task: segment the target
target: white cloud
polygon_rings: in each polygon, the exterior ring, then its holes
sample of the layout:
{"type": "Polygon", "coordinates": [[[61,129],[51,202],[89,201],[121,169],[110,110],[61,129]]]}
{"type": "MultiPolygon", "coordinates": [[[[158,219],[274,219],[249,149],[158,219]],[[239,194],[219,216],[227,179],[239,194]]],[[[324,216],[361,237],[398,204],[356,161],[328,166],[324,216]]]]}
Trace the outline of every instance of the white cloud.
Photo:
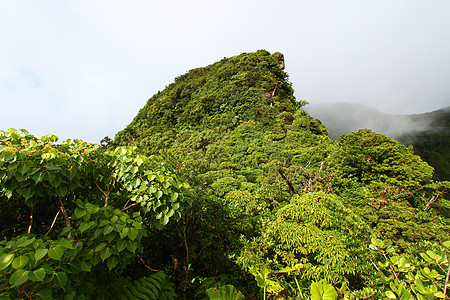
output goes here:
{"type": "Polygon", "coordinates": [[[286,57],[287,65],[298,98],[312,102],[351,101],[372,105],[381,110],[393,113],[423,112],[449,105],[450,43],[446,37],[450,35],[450,2],[443,0],[430,2],[414,1],[293,1],[236,1],[174,1],[117,1],[34,1],[17,0],[0,2],[0,102],[3,112],[0,121],[0,129],[11,127],[26,127],[37,134],[53,132],[65,138],[75,137],[97,142],[106,135],[112,136],[129,123],[148,98],[171,83],[173,79],[192,68],[204,66],[225,57],[264,48],[270,51],[283,51],[286,57]]]}

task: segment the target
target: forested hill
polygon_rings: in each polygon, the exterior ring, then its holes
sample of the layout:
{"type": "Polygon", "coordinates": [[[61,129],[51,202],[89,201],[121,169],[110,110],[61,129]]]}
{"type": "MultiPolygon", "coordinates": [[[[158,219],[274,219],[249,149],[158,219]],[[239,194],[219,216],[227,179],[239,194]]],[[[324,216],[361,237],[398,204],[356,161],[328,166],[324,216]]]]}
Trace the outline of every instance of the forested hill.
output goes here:
{"type": "Polygon", "coordinates": [[[325,127],[302,109],[304,102],[295,100],[285,69],[283,54],[261,50],[224,59],[207,67],[191,70],[148,100],[128,127],[117,134],[114,141],[100,146],[73,139],[61,142],[53,135],[37,137],[24,130],[0,131],[0,299],[329,299],[446,299],[450,251],[450,202],[442,197],[450,188],[450,182],[433,180],[433,169],[408,147],[382,134],[365,129],[344,135],[337,141],[331,140],[325,127]]]}
{"type": "Polygon", "coordinates": [[[188,128],[218,128],[225,129],[230,128],[245,121],[254,121],[265,124],[271,123],[274,117],[280,112],[293,113],[304,103],[295,101],[291,85],[287,80],[287,75],[284,71],[284,56],[280,53],[271,54],[263,49],[255,53],[243,54],[229,58],[225,58],[218,62],[207,67],[194,69],[181,76],[177,77],[174,82],[148,100],[147,104],[141,109],[131,124],[127,128],[116,135],[115,141],[120,144],[137,142],[142,142],[153,135],[177,129],[188,128]]]}
{"type": "MultiPolygon", "coordinates": [[[[248,296],[257,292],[256,286],[269,288],[271,294],[293,297],[307,290],[313,282],[323,280],[334,285],[342,294],[349,293],[356,297],[379,299],[382,292],[392,289],[381,282],[369,258],[380,258],[370,251],[371,238],[377,238],[393,245],[399,253],[407,251],[415,257],[432,244],[437,249],[439,243],[450,238],[449,203],[441,195],[450,184],[432,181],[433,169],[409,148],[382,134],[361,130],[343,136],[340,142],[329,140],[326,127],[302,110],[303,101],[296,102],[285,72],[283,55],[260,50],[224,59],[207,67],[191,70],[151,98],[127,127],[116,135],[113,145],[134,145],[146,154],[160,157],[170,164],[173,171],[191,186],[190,197],[193,201],[185,210],[182,221],[161,232],[155,230],[152,241],[163,241],[164,246],[152,250],[152,265],[161,269],[172,268],[173,260],[190,266],[193,271],[173,272],[174,280],[189,291],[196,288],[196,284],[186,283],[197,276],[233,284],[248,296]]],[[[380,250],[381,245],[371,247],[380,250]]]]}

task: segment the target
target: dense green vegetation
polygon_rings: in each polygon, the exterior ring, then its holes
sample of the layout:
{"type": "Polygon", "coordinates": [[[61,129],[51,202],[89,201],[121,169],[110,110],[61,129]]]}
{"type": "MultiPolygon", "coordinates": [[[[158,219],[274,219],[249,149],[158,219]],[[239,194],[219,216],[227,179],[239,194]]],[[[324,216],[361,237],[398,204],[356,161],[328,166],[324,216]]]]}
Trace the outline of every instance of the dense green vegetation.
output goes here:
{"type": "Polygon", "coordinates": [[[418,299],[445,298],[450,234],[449,203],[442,195],[450,186],[449,182],[433,180],[433,169],[409,148],[381,134],[362,130],[343,136],[340,142],[329,140],[325,126],[301,109],[305,102],[296,100],[285,72],[283,54],[261,50],[222,60],[210,66],[190,71],[150,99],[127,128],[117,134],[114,140],[100,147],[75,140],[68,140],[59,144],[54,136],[37,138],[24,131],[0,131],[0,236],[0,298],[153,299],[321,299],[359,299],[402,298],[413,295],[418,299]]]}

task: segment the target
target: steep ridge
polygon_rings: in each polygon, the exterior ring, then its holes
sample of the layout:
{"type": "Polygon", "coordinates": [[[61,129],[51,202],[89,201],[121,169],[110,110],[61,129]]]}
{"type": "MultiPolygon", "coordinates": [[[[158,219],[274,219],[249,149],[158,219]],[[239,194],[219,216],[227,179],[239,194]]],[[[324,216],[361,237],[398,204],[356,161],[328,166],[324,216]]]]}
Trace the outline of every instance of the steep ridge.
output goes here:
{"type": "MultiPolygon", "coordinates": [[[[432,180],[433,169],[411,150],[385,135],[363,130],[346,135],[339,142],[329,139],[327,128],[301,108],[305,103],[296,101],[285,71],[283,55],[260,50],[224,59],[207,67],[191,70],[151,98],[127,127],[117,134],[113,144],[138,146],[144,153],[162,157],[178,176],[189,183],[192,202],[179,222],[152,234],[147,246],[153,250],[149,260],[153,267],[163,269],[183,262],[186,271],[182,277],[180,269],[173,268],[173,277],[182,286],[188,286],[188,279],[198,276],[207,277],[226,276],[230,282],[250,293],[255,286],[252,280],[256,269],[279,270],[301,264],[305,268],[299,278],[304,289],[313,281],[324,280],[344,289],[354,291],[376,284],[372,264],[367,259],[371,237],[388,239],[402,251],[413,249],[423,241],[441,241],[449,238],[450,226],[447,218],[449,203],[442,199],[428,204],[430,197],[443,187],[432,180]]],[[[287,286],[296,286],[292,277],[272,276],[287,286]]]]}

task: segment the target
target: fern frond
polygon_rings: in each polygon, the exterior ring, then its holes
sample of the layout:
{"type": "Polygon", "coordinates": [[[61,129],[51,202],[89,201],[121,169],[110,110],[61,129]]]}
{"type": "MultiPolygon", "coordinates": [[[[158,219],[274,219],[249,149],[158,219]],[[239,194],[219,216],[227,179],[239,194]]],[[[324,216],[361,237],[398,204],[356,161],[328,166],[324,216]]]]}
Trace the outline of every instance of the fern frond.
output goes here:
{"type": "Polygon", "coordinates": [[[120,299],[152,300],[156,299],[160,299],[169,300],[177,299],[178,297],[175,291],[175,285],[165,273],[159,272],[146,277],[142,277],[131,282],[129,280],[128,284],[123,286],[122,290],[118,291],[116,296],[120,299]]]}

